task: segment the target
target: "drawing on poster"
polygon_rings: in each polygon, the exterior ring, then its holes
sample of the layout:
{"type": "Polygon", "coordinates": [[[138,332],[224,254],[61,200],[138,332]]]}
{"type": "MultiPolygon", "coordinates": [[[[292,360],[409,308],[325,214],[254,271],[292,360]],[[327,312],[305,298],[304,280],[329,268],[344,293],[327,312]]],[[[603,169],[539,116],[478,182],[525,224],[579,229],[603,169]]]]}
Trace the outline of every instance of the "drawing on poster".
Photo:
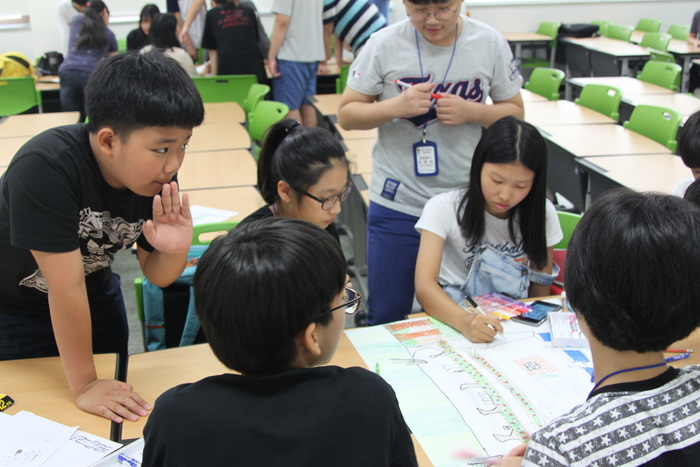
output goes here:
{"type": "Polygon", "coordinates": [[[479,466],[487,459],[498,458],[527,439],[529,434],[584,401],[591,388],[590,379],[591,363],[589,349],[559,349],[551,347],[547,333],[539,333],[530,327],[510,322],[504,323],[505,332],[490,344],[474,344],[450,327],[432,318],[422,318],[385,325],[345,331],[368,366],[378,371],[394,388],[407,423],[436,467],[479,466]],[[456,452],[460,450],[476,452],[485,457],[475,462],[464,462],[456,452]]]}

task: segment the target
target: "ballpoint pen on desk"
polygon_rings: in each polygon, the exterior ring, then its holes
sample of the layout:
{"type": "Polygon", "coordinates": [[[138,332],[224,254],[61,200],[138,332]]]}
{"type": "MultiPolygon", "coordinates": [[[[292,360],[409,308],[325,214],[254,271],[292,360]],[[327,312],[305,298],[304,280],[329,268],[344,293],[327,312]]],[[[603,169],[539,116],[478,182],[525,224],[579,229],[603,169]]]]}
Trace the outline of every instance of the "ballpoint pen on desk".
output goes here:
{"type": "Polygon", "coordinates": [[[691,349],[667,349],[663,351],[669,353],[691,353],[694,351],[691,349]]]}
{"type": "Polygon", "coordinates": [[[119,454],[118,459],[119,463],[126,466],[133,467],[139,467],[141,466],[141,462],[131,457],[124,454],[119,454]]]}
{"type": "MultiPolygon", "coordinates": [[[[412,84],[407,83],[400,80],[394,80],[394,82],[404,88],[412,87],[412,84]]],[[[431,93],[431,97],[435,99],[439,99],[442,97],[434,93],[431,93]]]]}
{"type": "Polygon", "coordinates": [[[665,363],[668,363],[681,360],[690,358],[690,354],[688,353],[684,353],[676,355],[669,357],[664,358],[665,363]]]}

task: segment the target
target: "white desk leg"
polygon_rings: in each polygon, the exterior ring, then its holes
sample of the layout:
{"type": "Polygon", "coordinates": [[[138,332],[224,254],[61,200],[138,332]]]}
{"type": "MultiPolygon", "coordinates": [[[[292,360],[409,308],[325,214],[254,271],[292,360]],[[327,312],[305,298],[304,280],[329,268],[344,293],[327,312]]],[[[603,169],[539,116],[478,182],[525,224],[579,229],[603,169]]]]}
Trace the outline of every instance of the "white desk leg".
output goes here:
{"type": "Polygon", "coordinates": [[[682,75],[680,92],[687,93],[689,89],[689,81],[692,64],[691,57],[685,55],[684,59],[682,75]]]}

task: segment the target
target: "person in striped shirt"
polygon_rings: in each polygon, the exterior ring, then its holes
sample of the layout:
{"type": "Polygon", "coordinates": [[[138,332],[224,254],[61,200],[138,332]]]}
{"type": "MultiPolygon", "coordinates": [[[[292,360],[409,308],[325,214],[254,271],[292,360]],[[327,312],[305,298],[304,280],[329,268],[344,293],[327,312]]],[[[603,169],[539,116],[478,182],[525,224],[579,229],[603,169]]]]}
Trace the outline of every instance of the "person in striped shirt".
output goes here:
{"type": "Polygon", "coordinates": [[[324,42],[326,49],[326,57],[330,60],[330,40],[331,34],[335,35],[335,44],[334,48],[338,66],[343,64],[342,51],[344,47],[352,51],[355,56],[373,33],[387,26],[388,22],[375,5],[370,0],[324,0],[323,19],[324,23],[324,42]]]}

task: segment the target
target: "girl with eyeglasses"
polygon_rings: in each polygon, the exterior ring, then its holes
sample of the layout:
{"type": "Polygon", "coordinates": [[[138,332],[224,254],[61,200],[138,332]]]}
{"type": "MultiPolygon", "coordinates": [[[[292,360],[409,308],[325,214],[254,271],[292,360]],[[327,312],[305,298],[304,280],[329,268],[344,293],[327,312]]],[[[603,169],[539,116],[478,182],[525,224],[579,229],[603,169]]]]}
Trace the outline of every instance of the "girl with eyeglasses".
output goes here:
{"type": "Polygon", "coordinates": [[[305,220],[324,229],[338,240],[339,238],[333,222],[341,210],[341,203],[351,192],[352,184],[349,180],[349,164],[342,145],[329,131],[320,128],[300,126],[296,120],[285,119],[270,127],[263,144],[258,161],[258,181],[257,185],[266,205],[245,218],[240,225],[267,217],[284,217],[305,220]]]}

